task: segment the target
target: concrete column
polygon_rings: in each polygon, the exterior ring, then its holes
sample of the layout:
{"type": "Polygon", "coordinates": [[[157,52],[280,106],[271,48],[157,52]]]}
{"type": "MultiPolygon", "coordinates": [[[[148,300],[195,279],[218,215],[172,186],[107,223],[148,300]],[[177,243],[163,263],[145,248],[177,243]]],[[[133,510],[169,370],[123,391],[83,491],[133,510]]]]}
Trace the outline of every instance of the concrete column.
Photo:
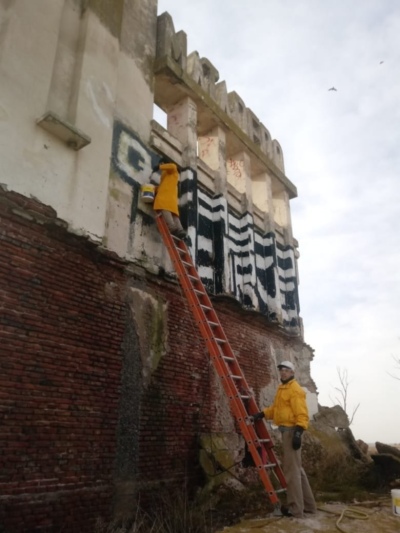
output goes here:
{"type": "Polygon", "coordinates": [[[274,217],[275,223],[282,227],[284,231],[285,241],[286,244],[293,244],[290,207],[289,200],[289,196],[286,190],[283,190],[278,193],[274,193],[273,198],[274,217]]]}
{"type": "Polygon", "coordinates": [[[227,177],[226,160],[226,135],[224,130],[219,127],[215,127],[206,134],[198,139],[198,155],[211,169],[216,171],[215,191],[216,195],[213,201],[214,207],[218,206],[213,213],[213,262],[215,286],[216,292],[223,293],[229,293],[230,267],[228,229],[227,177]]]}
{"type": "Polygon", "coordinates": [[[194,101],[188,97],[185,97],[169,110],[167,114],[167,131],[182,143],[182,156],[181,163],[184,170],[181,172],[180,183],[180,199],[179,204],[180,216],[182,224],[186,228],[191,241],[192,251],[195,257],[197,250],[197,154],[197,107],[194,101]]]}
{"type": "Polygon", "coordinates": [[[186,97],[179,102],[168,111],[167,118],[167,128],[169,132],[181,142],[183,146],[182,159],[182,166],[188,166],[195,167],[197,158],[197,107],[194,101],[188,97],[186,97]]]}
{"type": "Polygon", "coordinates": [[[227,182],[231,184],[239,193],[244,193],[246,200],[246,205],[242,208],[252,213],[252,186],[251,179],[250,156],[245,152],[241,152],[236,154],[227,160],[227,182]]]}
{"type": "Polygon", "coordinates": [[[272,180],[268,173],[264,172],[256,176],[252,176],[251,182],[252,184],[252,193],[253,205],[259,209],[264,213],[264,231],[267,232],[274,231],[274,210],[272,198],[272,180]]]}
{"type": "Polygon", "coordinates": [[[215,190],[216,194],[222,193],[225,194],[226,190],[227,177],[226,154],[226,135],[224,130],[219,127],[215,127],[205,135],[198,138],[198,155],[212,170],[216,170],[218,173],[217,181],[215,184],[215,190]]]}

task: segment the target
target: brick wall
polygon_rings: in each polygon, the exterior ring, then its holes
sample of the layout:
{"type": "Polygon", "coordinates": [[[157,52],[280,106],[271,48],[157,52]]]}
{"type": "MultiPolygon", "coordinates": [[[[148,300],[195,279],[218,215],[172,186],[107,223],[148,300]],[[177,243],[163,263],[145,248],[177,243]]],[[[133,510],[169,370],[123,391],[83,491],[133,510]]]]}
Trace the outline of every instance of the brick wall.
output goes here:
{"type": "MultiPolygon", "coordinates": [[[[0,523],[7,532],[32,531],[92,531],[95,518],[101,516],[107,519],[119,497],[128,508],[132,506],[132,486],[144,490],[186,483],[193,487],[202,481],[198,462],[198,435],[222,429],[223,421],[216,416],[216,403],[221,398],[215,385],[216,379],[204,346],[178,285],[145,273],[129,274],[124,263],[114,256],[100,251],[92,242],[71,234],[51,209],[25,197],[0,190],[0,523]],[[139,330],[130,317],[126,294],[135,284],[168,303],[165,351],[147,383],[143,381],[139,330]]],[[[269,379],[267,340],[283,345],[283,341],[261,315],[245,312],[229,299],[215,299],[216,309],[248,380],[257,392],[269,379]]]]}
{"type": "Polygon", "coordinates": [[[116,288],[124,282],[121,264],[100,254],[84,240],[67,234],[62,224],[58,224],[51,210],[37,203],[14,194],[3,195],[0,223],[0,391],[1,437],[0,474],[1,518],[7,531],[38,530],[52,528],[65,531],[95,517],[101,507],[107,508],[111,492],[121,366],[121,339],[124,329],[124,309],[116,288]]]}

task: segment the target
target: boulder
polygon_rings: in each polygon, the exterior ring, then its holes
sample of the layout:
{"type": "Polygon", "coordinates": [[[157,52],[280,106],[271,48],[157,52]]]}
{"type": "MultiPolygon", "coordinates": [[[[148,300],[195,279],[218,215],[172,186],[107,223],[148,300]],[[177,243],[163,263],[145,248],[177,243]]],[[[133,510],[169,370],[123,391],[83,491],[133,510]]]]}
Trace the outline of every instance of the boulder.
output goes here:
{"type": "MultiPolygon", "coordinates": [[[[345,443],[351,454],[354,458],[360,460],[364,462],[370,462],[371,460],[368,454],[362,450],[358,443],[355,439],[352,432],[349,427],[348,428],[344,428],[338,431],[338,432],[342,439],[345,443]]],[[[368,445],[367,448],[368,452],[368,445]]]]}
{"type": "Polygon", "coordinates": [[[350,423],[347,415],[343,408],[338,405],[332,407],[320,406],[318,413],[314,415],[314,423],[316,427],[326,429],[330,429],[334,431],[338,429],[342,429],[349,428],[350,423]]]}
{"type": "Polygon", "coordinates": [[[381,481],[384,485],[389,485],[400,476],[400,457],[397,457],[391,454],[380,453],[378,454],[372,454],[371,457],[379,473],[381,481]]]}
{"type": "Polygon", "coordinates": [[[396,457],[400,458],[400,450],[394,446],[389,445],[378,442],[375,443],[375,444],[378,454],[389,454],[396,457]]]}
{"type": "Polygon", "coordinates": [[[357,439],[356,442],[359,447],[364,454],[367,455],[369,452],[369,445],[360,439],[357,439]]]}

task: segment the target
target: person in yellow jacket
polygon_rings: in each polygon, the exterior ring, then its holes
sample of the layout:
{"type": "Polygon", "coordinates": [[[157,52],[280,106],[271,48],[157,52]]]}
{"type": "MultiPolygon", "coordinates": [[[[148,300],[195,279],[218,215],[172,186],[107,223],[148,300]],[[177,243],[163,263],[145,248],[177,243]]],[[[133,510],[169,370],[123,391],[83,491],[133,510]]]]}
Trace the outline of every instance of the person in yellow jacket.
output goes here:
{"type": "Polygon", "coordinates": [[[278,365],[281,382],[276,393],[273,404],[252,416],[253,422],[265,418],[277,425],[282,435],[283,461],[283,470],[287,484],[287,505],[281,505],[282,515],[290,517],[303,518],[305,513],[316,513],[316,503],[306,474],[302,466],[301,455],[301,441],[303,431],[308,428],[309,420],[305,391],[294,378],[295,367],[291,361],[284,361],[278,365]]]}
{"type": "Polygon", "coordinates": [[[156,189],[156,193],[153,208],[157,211],[161,212],[171,233],[182,239],[186,237],[186,233],[182,226],[179,216],[178,199],[178,190],[179,174],[177,165],[166,158],[162,158],[157,166],[153,168],[153,171],[160,170],[161,172],[160,182],[156,189]]]}

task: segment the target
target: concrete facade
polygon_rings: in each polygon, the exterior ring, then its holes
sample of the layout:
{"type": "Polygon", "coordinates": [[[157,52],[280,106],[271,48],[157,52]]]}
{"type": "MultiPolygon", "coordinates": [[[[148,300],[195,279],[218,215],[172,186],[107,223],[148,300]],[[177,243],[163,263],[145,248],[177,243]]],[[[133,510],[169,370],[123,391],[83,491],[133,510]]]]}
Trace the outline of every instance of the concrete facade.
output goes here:
{"type": "Polygon", "coordinates": [[[67,221],[72,231],[85,235],[128,259],[166,268],[155,231],[146,222],[152,210],[140,202],[139,186],[147,181],[152,163],[160,153],[168,154],[184,167],[181,201],[182,216],[192,238],[193,250],[205,282],[216,293],[231,294],[245,306],[267,314],[294,334],[302,334],[299,313],[296,244],[292,234],[289,199],[296,196],[296,187],[285,177],[282,150],[265,127],[235,92],[228,93],[225,82],[218,82],[219,74],[210,61],[186,50],[186,35],[182,32],[175,33],[171,17],[167,14],[156,17],[157,2],[41,1],[44,17],[37,17],[37,5],[17,0],[1,4],[1,68],[3,80],[0,105],[2,182],[12,190],[52,206],[60,218],[67,221]],[[168,119],[167,131],[152,121],[154,102],[166,112],[168,119]],[[194,208],[199,217],[189,217],[194,208]]]}
{"type": "MultiPolygon", "coordinates": [[[[236,93],[228,90],[211,61],[187,50],[186,33],[176,30],[168,12],[157,16],[157,0],[0,0],[0,173],[2,217],[1,235],[8,247],[3,255],[2,286],[7,312],[3,327],[9,343],[4,351],[4,368],[18,367],[18,373],[9,372],[19,394],[3,393],[4,405],[12,405],[13,414],[28,408],[30,420],[45,419],[46,401],[21,406],[17,398],[28,398],[30,361],[35,360],[61,386],[62,378],[51,361],[42,356],[46,338],[30,334],[28,307],[44,307],[33,322],[46,331],[46,310],[54,297],[64,304],[55,307],[61,324],[75,324],[75,317],[90,329],[94,317],[99,333],[108,322],[91,308],[93,298],[101,305],[114,305],[118,316],[113,323],[111,370],[107,364],[107,349],[93,338],[79,351],[66,349],[61,335],[59,341],[68,373],[83,361],[87,380],[91,380],[90,364],[102,378],[113,402],[110,412],[100,400],[96,410],[86,397],[83,411],[99,413],[106,426],[95,424],[97,446],[107,445],[108,457],[98,455],[88,474],[84,468],[73,475],[54,460],[49,472],[40,473],[47,455],[35,448],[32,476],[10,468],[1,480],[9,516],[16,516],[30,483],[37,501],[45,501],[41,488],[60,498],[67,482],[70,490],[101,491],[103,503],[116,494],[119,507],[139,488],[157,486],[157,480],[182,475],[188,463],[173,466],[180,447],[189,463],[194,457],[193,438],[200,432],[236,432],[215,377],[204,369],[204,348],[180,294],[173,268],[156,228],[151,205],[141,202],[140,186],[148,181],[152,166],[163,153],[181,165],[180,203],[181,219],[191,239],[191,251],[204,284],[213,297],[222,322],[261,404],[270,401],[277,383],[276,362],[289,358],[297,365],[299,381],[306,388],[313,414],[316,408],[316,388],[310,376],[311,349],[304,344],[298,294],[298,245],[292,230],[289,201],[297,196],[296,186],[285,175],[282,147],[236,93]],[[149,445],[146,419],[158,413],[163,444],[159,468],[151,467],[160,448],[149,445]],[[75,276],[64,275],[62,286],[52,275],[71,253],[71,241],[83,270],[74,267],[75,276]],[[40,285],[37,302],[29,304],[29,283],[24,292],[9,287],[6,280],[11,276],[40,285]],[[187,419],[181,432],[177,432],[171,411],[176,408],[186,410],[187,419]],[[154,104],[166,112],[166,129],[154,120],[154,104]],[[94,294],[96,264],[107,270],[94,294]],[[176,324],[180,324],[190,340],[176,341],[176,324]],[[87,352],[92,341],[101,354],[99,365],[95,353],[87,352]],[[105,472],[97,486],[93,477],[96,468],[105,472]],[[182,371],[182,391],[172,377],[182,371]],[[58,261],[40,250],[57,250],[58,261]],[[77,308],[72,305],[72,294],[82,296],[77,308]],[[14,272],[6,257],[14,257],[18,267],[14,272]],[[19,364],[19,350],[30,355],[19,364]],[[189,400],[195,389],[200,401],[189,400]]],[[[73,380],[56,410],[69,413],[80,394],[73,380]]],[[[10,438],[25,431],[23,422],[8,433],[9,458],[27,439],[10,438]]],[[[55,527],[52,514],[62,521],[62,511],[48,510],[42,527],[55,527]]],[[[34,378],[36,394],[47,399],[48,389],[34,378]]],[[[49,434],[48,446],[61,439],[58,429],[49,434]]],[[[93,502],[85,519],[90,525],[97,508],[93,502]]],[[[80,447],[74,439],[68,468],[80,447]]],[[[60,329],[54,321],[52,333],[55,348],[60,329]]],[[[63,426],[57,416],[51,423],[56,429],[63,426]]]]}

